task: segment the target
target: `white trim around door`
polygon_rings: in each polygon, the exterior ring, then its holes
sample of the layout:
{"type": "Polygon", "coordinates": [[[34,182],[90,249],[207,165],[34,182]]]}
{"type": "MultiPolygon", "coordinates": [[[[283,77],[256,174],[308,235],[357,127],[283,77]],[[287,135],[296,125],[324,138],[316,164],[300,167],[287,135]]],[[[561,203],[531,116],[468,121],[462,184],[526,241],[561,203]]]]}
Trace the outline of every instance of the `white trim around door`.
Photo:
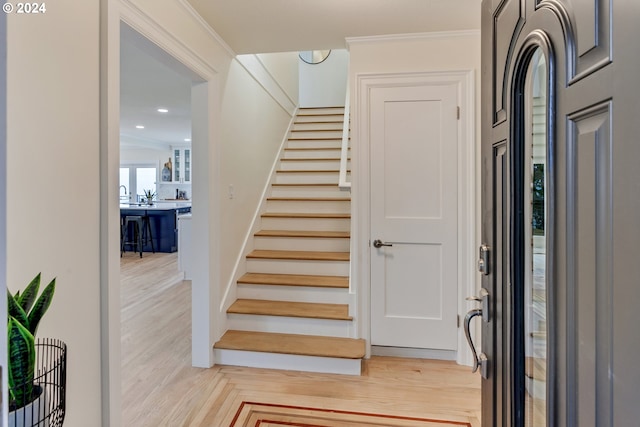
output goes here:
{"type": "MultiPolygon", "coordinates": [[[[455,84],[457,88],[458,104],[460,108],[460,118],[458,122],[458,147],[457,168],[459,172],[458,181],[458,297],[457,308],[460,321],[457,336],[457,350],[454,357],[458,364],[472,365],[472,356],[467,345],[462,326],[462,319],[467,311],[472,308],[473,304],[465,300],[465,296],[476,295],[477,277],[474,258],[477,236],[476,164],[477,154],[475,139],[474,70],[461,71],[408,73],[370,74],[357,74],[355,78],[352,149],[353,167],[352,207],[354,222],[352,226],[352,237],[354,245],[352,259],[356,261],[352,263],[352,286],[358,286],[352,291],[358,294],[354,312],[359,320],[359,336],[367,339],[367,356],[371,356],[371,307],[370,216],[370,143],[371,91],[375,88],[404,87],[419,84],[455,84]]],[[[439,354],[436,352],[421,352],[425,354],[439,354]]]]}

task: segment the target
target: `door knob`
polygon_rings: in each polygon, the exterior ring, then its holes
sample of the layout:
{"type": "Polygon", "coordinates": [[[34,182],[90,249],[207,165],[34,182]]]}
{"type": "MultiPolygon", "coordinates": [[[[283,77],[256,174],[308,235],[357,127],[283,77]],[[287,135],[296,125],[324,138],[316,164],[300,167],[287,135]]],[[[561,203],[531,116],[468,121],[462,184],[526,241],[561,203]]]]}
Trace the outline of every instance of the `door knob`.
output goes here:
{"type": "Polygon", "coordinates": [[[391,244],[382,242],[381,240],[377,239],[373,241],[373,245],[375,248],[379,248],[385,246],[390,247],[394,246],[391,244]]]}

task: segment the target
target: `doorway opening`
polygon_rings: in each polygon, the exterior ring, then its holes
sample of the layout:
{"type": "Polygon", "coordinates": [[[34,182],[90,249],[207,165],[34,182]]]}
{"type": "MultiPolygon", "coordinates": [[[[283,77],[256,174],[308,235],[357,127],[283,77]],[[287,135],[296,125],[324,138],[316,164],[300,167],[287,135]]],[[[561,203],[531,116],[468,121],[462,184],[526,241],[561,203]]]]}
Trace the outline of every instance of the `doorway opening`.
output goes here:
{"type": "MultiPolygon", "coordinates": [[[[108,356],[103,363],[104,384],[110,384],[104,403],[104,415],[118,421],[121,416],[121,342],[123,338],[121,327],[120,242],[119,178],[120,158],[120,96],[122,92],[119,69],[121,49],[120,41],[124,32],[158,62],[187,78],[190,111],[194,113],[191,118],[190,135],[181,136],[183,144],[190,143],[197,156],[190,155],[190,175],[193,179],[189,196],[196,201],[192,218],[192,227],[199,230],[192,235],[192,260],[191,307],[192,321],[190,354],[192,366],[208,367],[213,364],[212,316],[214,312],[212,288],[217,285],[217,278],[212,272],[217,271],[217,254],[211,236],[217,234],[217,208],[208,206],[215,195],[211,178],[218,172],[213,162],[217,149],[213,128],[218,116],[215,106],[219,97],[216,71],[207,63],[183,51],[175,39],[151,22],[143,19],[143,13],[123,10],[121,16],[109,16],[109,26],[114,36],[108,38],[119,42],[107,49],[109,58],[103,71],[109,76],[105,81],[105,91],[112,96],[105,97],[104,111],[108,111],[102,131],[101,159],[102,223],[101,239],[102,255],[101,259],[102,293],[101,303],[103,308],[102,325],[103,347],[108,356]]],[[[169,159],[171,148],[167,147],[153,165],[156,169],[156,185],[162,179],[161,171],[169,159]]],[[[152,146],[151,142],[138,137],[138,145],[152,146]]],[[[162,194],[162,183],[156,190],[162,194]]],[[[146,164],[137,160],[132,163],[146,164]]],[[[149,79],[154,77],[147,73],[149,79]]]]}

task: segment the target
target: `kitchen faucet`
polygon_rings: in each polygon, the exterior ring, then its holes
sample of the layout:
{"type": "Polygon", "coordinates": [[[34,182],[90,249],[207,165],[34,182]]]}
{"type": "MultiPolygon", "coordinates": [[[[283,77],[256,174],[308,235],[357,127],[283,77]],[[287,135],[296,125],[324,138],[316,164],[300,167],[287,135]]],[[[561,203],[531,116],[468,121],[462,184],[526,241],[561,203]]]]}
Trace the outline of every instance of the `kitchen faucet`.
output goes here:
{"type": "MultiPolygon", "coordinates": [[[[124,199],[127,199],[127,187],[124,185],[120,185],[120,189],[124,188],[124,199]]],[[[123,200],[123,196],[121,194],[120,199],[123,200]]]]}

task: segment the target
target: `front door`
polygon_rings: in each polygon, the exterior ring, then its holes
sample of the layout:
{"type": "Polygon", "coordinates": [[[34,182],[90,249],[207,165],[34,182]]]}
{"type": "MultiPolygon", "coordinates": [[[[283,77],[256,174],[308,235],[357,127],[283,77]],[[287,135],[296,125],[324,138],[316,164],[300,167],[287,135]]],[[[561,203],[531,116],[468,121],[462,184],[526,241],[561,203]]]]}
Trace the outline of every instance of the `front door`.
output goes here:
{"type": "Polygon", "coordinates": [[[457,114],[458,84],[454,82],[438,83],[415,82],[410,84],[400,82],[395,86],[372,88],[370,94],[370,112],[371,230],[371,345],[457,351],[458,189],[457,167],[458,161],[458,123],[457,114]]]}
{"type": "Polygon", "coordinates": [[[640,302],[638,247],[640,240],[640,168],[636,167],[640,156],[640,89],[637,80],[640,63],[637,47],[640,7],[637,2],[605,0],[587,1],[551,0],[484,0],[482,7],[482,234],[481,266],[482,284],[482,366],[483,426],[614,426],[638,425],[640,410],[635,392],[640,376],[636,357],[640,350],[640,335],[631,320],[640,302]]]}

